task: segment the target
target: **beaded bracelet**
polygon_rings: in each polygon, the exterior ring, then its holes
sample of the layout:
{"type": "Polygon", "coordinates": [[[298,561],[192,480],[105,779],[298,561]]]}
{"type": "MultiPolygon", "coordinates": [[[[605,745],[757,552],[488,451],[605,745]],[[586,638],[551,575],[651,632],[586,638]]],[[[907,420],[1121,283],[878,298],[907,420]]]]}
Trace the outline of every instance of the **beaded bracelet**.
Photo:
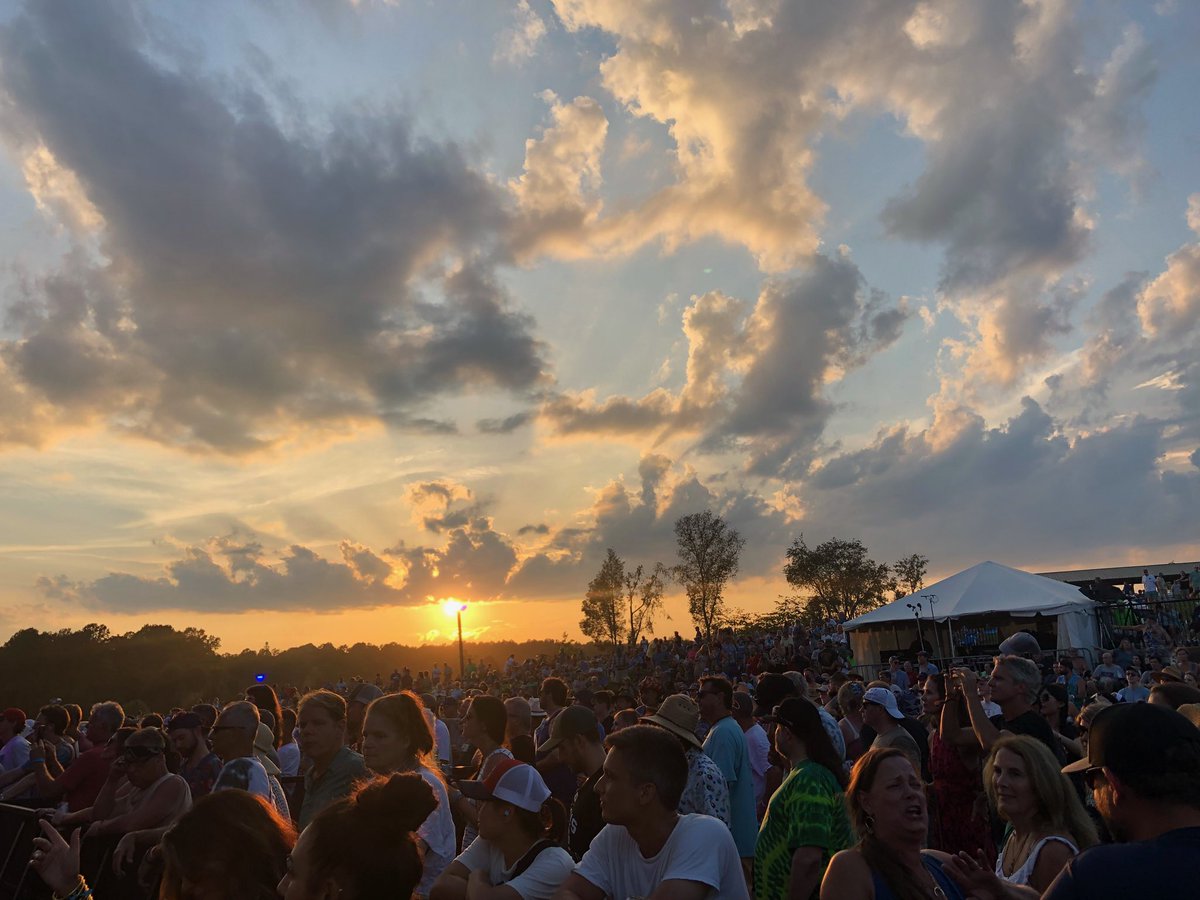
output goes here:
{"type": "Polygon", "coordinates": [[[68,894],[61,896],[57,893],[53,893],[54,900],[93,900],[93,892],[82,875],[79,875],[76,883],[68,894]]]}

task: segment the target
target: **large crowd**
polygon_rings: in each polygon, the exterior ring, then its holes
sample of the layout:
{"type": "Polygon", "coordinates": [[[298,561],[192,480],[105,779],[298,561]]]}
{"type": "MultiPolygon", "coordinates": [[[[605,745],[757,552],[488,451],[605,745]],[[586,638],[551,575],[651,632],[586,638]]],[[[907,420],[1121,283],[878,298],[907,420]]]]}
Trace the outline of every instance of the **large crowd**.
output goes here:
{"type": "MultiPolygon", "coordinates": [[[[988,666],[940,667],[923,649],[874,668],[854,660],[840,625],[654,639],[605,655],[565,645],[556,656],[392,674],[333,679],[324,686],[251,685],[241,697],[131,719],[116,701],[81,707],[51,702],[32,719],[13,707],[0,717],[0,802],[28,809],[11,839],[53,896],[73,900],[356,898],[749,898],[1119,898],[1182,895],[1200,870],[1200,696],[1197,665],[1169,623],[1128,636],[1094,660],[1077,653],[1043,653],[1034,636],[1019,631],[1005,640],[988,666]]],[[[35,898],[42,885],[26,877],[20,889],[35,898]]]]}

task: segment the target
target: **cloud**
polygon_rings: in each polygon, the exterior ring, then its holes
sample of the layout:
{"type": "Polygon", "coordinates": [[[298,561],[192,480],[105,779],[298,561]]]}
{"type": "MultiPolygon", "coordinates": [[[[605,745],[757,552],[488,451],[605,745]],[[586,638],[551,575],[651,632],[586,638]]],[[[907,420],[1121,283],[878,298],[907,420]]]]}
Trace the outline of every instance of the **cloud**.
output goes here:
{"type": "MultiPolygon", "coordinates": [[[[1143,329],[1150,337],[1159,337],[1181,332],[1190,332],[1200,324],[1200,241],[1180,248],[1168,257],[1166,270],[1144,287],[1137,300],[1137,313],[1143,329]]],[[[1190,227],[1200,236],[1200,194],[1193,194],[1188,199],[1187,219],[1190,227]]]]}
{"type": "Polygon", "coordinates": [[[144,577],[123,573],[111,573],[91,582],[72,582],[64,576],[40,578],[36,587],[45,598],[96,610],[131,613],[170,609],[236,613],[267,610],[326,612],[349,608],[413,604],[425,600],[411,592],[396,589],[387,583],[393,568],[366,548],[344,541],[341,546],[342,561],[326,560],[307,547],[292,545],[273,560],[259,544],[242,545],[215,538],[207,544],[187,547],[182,558],[169,563],[160,577],[144,577]]]}
{"type": "Polygon", "coordinates": [[[913,183],[882,204],[881,215],[888,237],[944,247],[941,292],[969,331],[960,359],[962,388],[1011,387],[1022,373],[1052,353],[1047,336],[1065,329],[1062,276],[1087,252],[1093,223],[1086,206],[1098,164],[1132,175],[1140,171],[1140,106],[1158,76],[1152,52],[1136,26],[1125,28],[1117,45],[1072,3],[1013,0],[914,0],[887,4],[856,0],[822,6],[742,0],[726,4],[685,0],[557,0],[554,7],[568,32],[598,29],[613,39],[616,49],[600,66],[603,86],[633,115],[661,124],[673,142],[675,181],[643,197],[627,200],[620,214],[600,216],[589,229],[592,241],[572,243],[604,255],[660,239],[667,249],[709,235],[746,247],[766,272],[806,266],[818,247],[826,203],[809,186],[817,140],[854,115],[892,114],[925,149],[924,169],[913,183]]]}
{"type": "Polygon", "coordinates": [[[523,172],[508,185],[516,200],[520,214],[511,234],[513,251],[519,259],[530,259],[542,253],[551,253],[566,258],[587,255],[587,229],[598,220],[601,210],[598,193],[602,182],[601,161],[609,123],[599,103],[586,96],[577,97],[569,104],[562,104],[551,91],[543,95],[551,105],[551,124],[544,129],[540,138],[527,140],[523,172]]]}
{"type": "Polygon", "coordinates": [[[534,56],[537,46],[546,35],[547,29],[545,22],[531,6],[527,0],[518,0],[513,9],[513,24],[501,32],[497,39],[494,57],[496,61],[516,65],[534,56]]]}
{"type": "Polygon", "coordinates": [[[1025,397],[1017,414],[998,427],[988,427],[979,416],[971,416],[951,439],[935,444],[931,432],[898,427],[884,431],[868,447],[834,456],[817,468],[797,492],[807,520],[826,533],[859,533],[871,547],[891,547],[894,554],[904,552],[893,535],[904,534],[914,550],[935,555],[939,567],[965,565],[999,552],[1010,560],[1085,566],[1142,552],[1157,554],[1182,545],[1195,502],[1200,499],[1200,470],[1180,473],[1160,469],[1159,460],[1165,448],[1166,424],[1140,416],[1072,437],[1035,401],[1025,397]],[[1130,513],[1144,508],[1155,511],[1150,517],[1130,513]]]}
{"type": "Polygon", "coordinates": [[[559,435],[655,436],[656,443],[676,435],[699,435],[707,450],[738,448],[748,453],[748,468],[753,473],[792,477],[806,470],[812,449],[834,409],[826,394],[827,386],[895,341],[909,315],[906,306],[889,306],[883,294],[870,290],[848,254],[833,258],[817,255],[803,275],[766,281],[753,308],[716,291],[693,298],[683,314],[683,328],[689,348],[685,383],[677,393],[661,387],[639,398],[617,396],[598,401],[592,392],[560,393],[543,405],[539,416],[559,435]]]}
{"type": "Polygon", "coordinates": [[[481,419],[475,424],[479,431],[486,434],[508,434],[530,423],[534,417],[534,413],[530,411],[523,411],[501,419],[481,419]]]}
{"type": "Polygon", "coordinates": [[[27,277],[13,321],[17,335],[0,343],[0,394],[13,401],[0,411],[0,436],[39,445],[62,429],[100,423],[168,445],[234,454],[254,452],[306,433],[344,432],[348,423],[381,422],[399,428],[446,431],[455,426],[425,416],[421,408],[440,395],[495,389],[523,393],[544,380],[543,348],[492,273],[510,201],[454,144],[421,139],[405,117],[392,109],[350,103],[323,118],[245,72],[232,79],[209,75],[156,39],[152,22],[121,4],[94,3],[63,10],[34,2],[0,29],[0,94],[6,107],[2,138],[24,166],[31,190],[83,246],[57,271],[27,277]]]}

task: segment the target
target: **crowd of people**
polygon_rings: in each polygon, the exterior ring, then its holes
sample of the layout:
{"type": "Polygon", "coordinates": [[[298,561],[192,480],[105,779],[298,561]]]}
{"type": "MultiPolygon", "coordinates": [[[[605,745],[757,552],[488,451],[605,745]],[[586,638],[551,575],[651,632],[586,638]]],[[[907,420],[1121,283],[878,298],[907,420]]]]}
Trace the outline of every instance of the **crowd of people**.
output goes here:
{"type": "Polygon", "coordinates": [[[315,898],[711,898],[1091,898],[1171,895],[1193,879],[1200,857],[1200,691],[1189,649],[1136,648],[1126,639],[1093,662],[1078,653],[1044,654],[1032,635],[1019,632],[1006,640],[985,673],[969,665],[942,668],[922,649],[874,668],[856,665],[839,626],[817,627],[647,640],[614,656],[564,647],[558,656],[451,668],[334,680],[316,689],[255,683],[241,697],[133,718],[111,700],[84,710],[55,701],[33,718],[12,707],[0,716],[0,801],[37,810],[38,835],[28,862],[56,897],[84,900],[315,898]]]}

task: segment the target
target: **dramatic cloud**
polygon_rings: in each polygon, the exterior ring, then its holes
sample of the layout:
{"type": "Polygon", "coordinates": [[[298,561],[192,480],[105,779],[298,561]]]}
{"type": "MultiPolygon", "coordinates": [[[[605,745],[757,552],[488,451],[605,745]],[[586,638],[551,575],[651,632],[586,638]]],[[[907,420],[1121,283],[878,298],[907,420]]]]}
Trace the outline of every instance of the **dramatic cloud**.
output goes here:
{"type": "Polygon", "coordinates": [[[155,38],[155,29],[122,4],[33,4],[0,30],[0,89],[5,107],[2,137],[23,166],[33,195],[97,253],[76,253],[59,273],[29,277],[9,319],[16,336],[0,346],[0,435],[10,442],[42,443],[57,429],[101,420],[117,429],[186,448],[248,453],[304,431],[331,431],[360,420],[443,432],[455,426],[420,414],[436,395],[494,388],[523,392],[543,380],[542,348],[490,272],[497,233],[505,229],[507,196],[474,168],[455,145],[419,139],[406,119],[391,109],[346,105],[324,121],[285,96],[260,88],[254,75],[225,80],[205,74],[155,38]]]}
{"type": "Polygon", "coordinates": [[[1092,184],[1090,163],[1105,163],[1128,173],[1139,166],[1139,107],[1158,72],[1141,32],[1131,25],[1099,67],[1088,54],[1089,23],[1072,2],[1009,0],[928,0],[887,3],[859,0],[830,4],[673,0],[557,0],[556,9],[568,31],[598,28],[613,38],[617,50],[600,67],[604,86],[634,114],[664,124],[672,140],[678,180],[619,215],[599,218],[591,230],[598,253],[659,238],[669,247],[710,233],[748,248],[767,271],[804,265],[817,249],[825,205],[809,186],[817,137],[853,114],[889,111],[926,147],[925,168],[915,182],[881,207],[883,222],[891,237],[945,246],[941,291],[972,334],[958,353],[968,388],[991,384],[1011,386],[1028,366],[1048,357],[1053,336],[1068,329],[1072,286],[1059,284],[1064,272],[1083,257],[1093,225],[1084,204],[1092,184]]]}
{"type": "Polygon", "coordinates": [[[751,472],[788,477],[802,474],[834,406],[825,397],[826,386],[896,340],[908,314],[906,309],[887,305],[882,294],[869,290],[855,264],[844,254],[836,258],[815,256],[807,272],[794,278],[768,280],[749,314],[742,302],[716,292],[695,297],[683,315],[683,327],[689,346],[685,385],[676,393],[660,388],[640,398],[612,397],[598,402],[591,393],[560,394],[544,405],[540,416],[560,434],[656,435],[659,442],[674,434],[699,434],[708,450],[737,447],[747,453],[751,472]]]}

